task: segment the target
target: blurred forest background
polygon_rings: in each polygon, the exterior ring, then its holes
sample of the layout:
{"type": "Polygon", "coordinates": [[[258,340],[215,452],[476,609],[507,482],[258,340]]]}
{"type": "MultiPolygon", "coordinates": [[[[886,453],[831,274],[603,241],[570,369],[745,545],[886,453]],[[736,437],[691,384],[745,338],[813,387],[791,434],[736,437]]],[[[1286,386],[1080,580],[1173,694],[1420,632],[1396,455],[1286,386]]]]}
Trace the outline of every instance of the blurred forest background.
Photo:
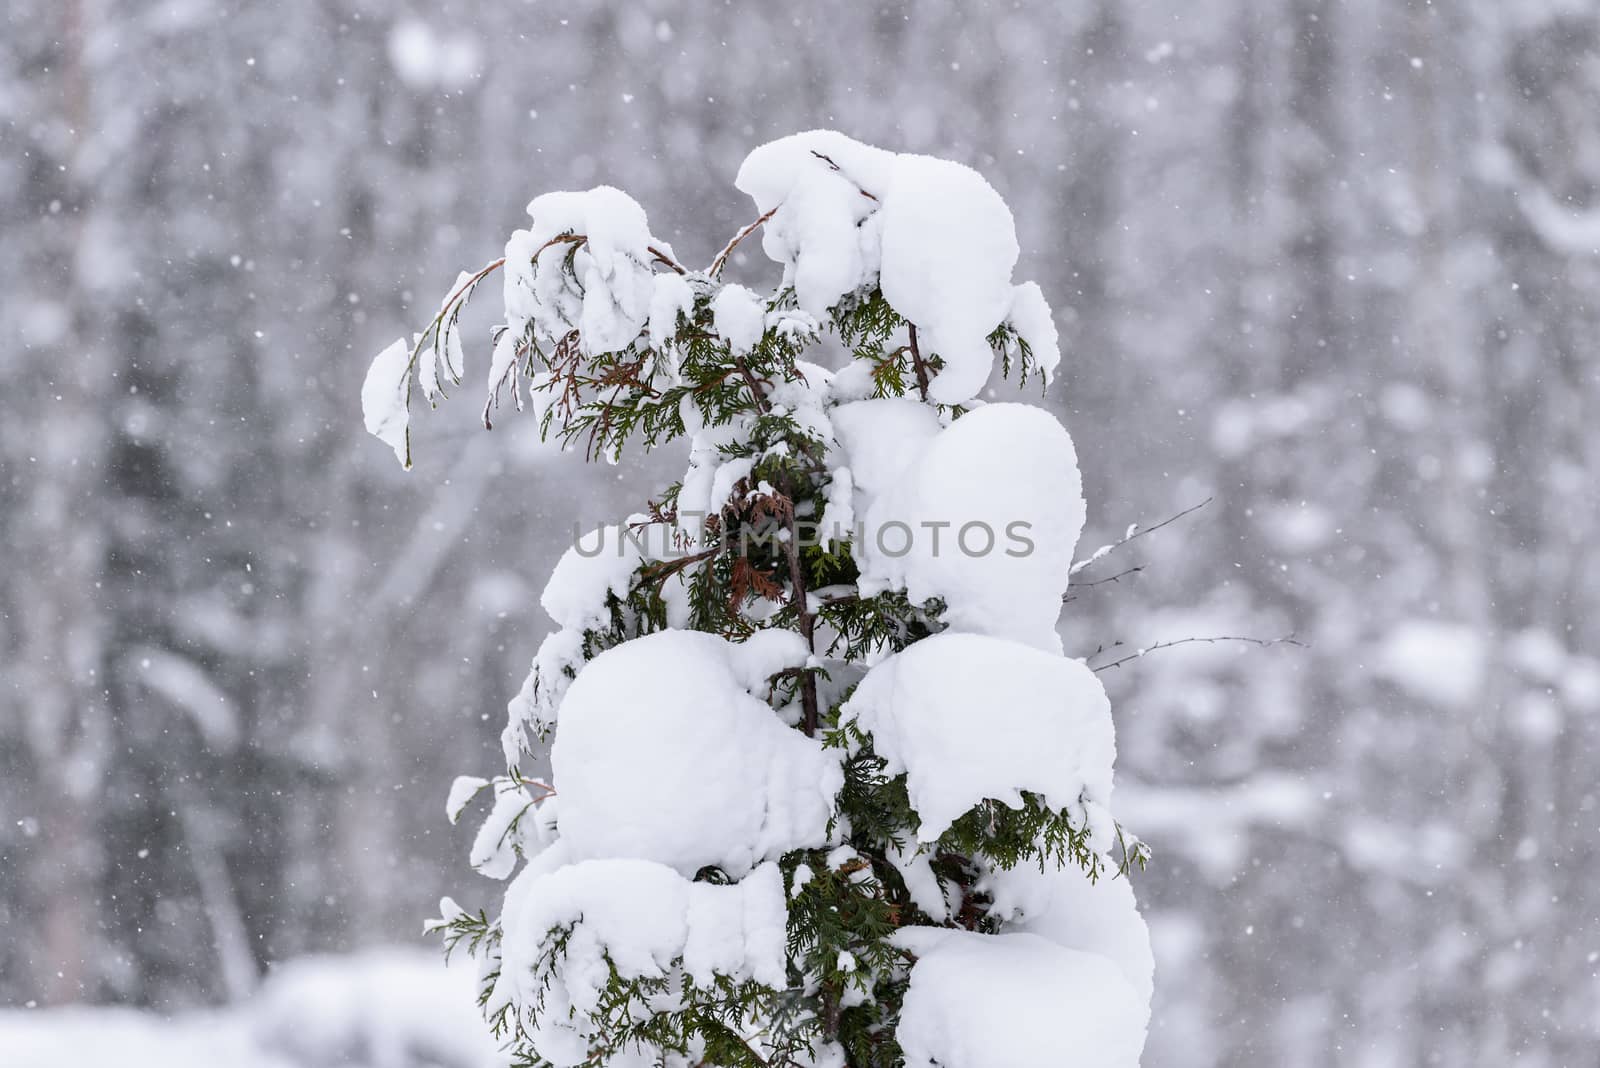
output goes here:
{"type": "MultiPolygon", "coordinates": [[[[1311,649],[1190,645],[1106,673],[1119,728],[1119,816],[1156,850],[1138,887],[1156,938],[1159,989],[1147,1066],[1548,1066],[1590,1063],[1600,1031],[1600,360],[1600,5],[1584,0],[1284,0],[723,4],[682,0],[388,3],[377,0],[5,0],[0,33],[0,1004],[123,1003],[168,1011],[248,997],[271,965],[310,952],[412,942],[443,891],[475,907],[499,891],[472,874],[441,810],[453,774],[496,770],[502,714],[546,628],[537,593],[573,527],[614,519],[662,482],[663,464],[590,468],[539,445],[530,419],[474,429],[489,320],[479,321],[465,400],[420,423],[412,474],[360,428],[358,389],[370,355],[429,316],[456,273],[492,259],[535,193],[609,183],[631,191],[686,262],[703,263],[754,212],[730,181],[747,149],[784,133],[824,125],[883,146],[956,158],[983,171],[1014,207],[1024,251],[1018,274],[1042,282],[1063,330],[1064,377],[1046,398],[1077,437],[1091,510],[1083,552],[1210,496],[1210,506],[1097,564],[1097,575],[1143,570],[1081,591],[1062,616],[1069,651],[1211,634],[1298,635],[1311,649]]],[[[733,272],[771,277],[753,242],[733,272]]]]}

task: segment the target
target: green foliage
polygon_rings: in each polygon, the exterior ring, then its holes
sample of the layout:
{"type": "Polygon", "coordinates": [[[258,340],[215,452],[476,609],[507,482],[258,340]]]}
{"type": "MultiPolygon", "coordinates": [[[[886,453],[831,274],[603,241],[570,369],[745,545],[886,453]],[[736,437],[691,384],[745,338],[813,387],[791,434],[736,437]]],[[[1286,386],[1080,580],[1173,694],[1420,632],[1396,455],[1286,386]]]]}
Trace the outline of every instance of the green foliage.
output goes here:
{"type": "MultiPolygon", "coordinates": [[[[668,626],[667,583],[684,582],[690,627],[739,640],[767,627],[795,630],[811,641],[818,657],[853,666],[896,652],[943,629],[941,601],[913,603],[902,590],[861,596],[851,541],[811,537],[828,501],[828,445],[787,399],[804,384],[799,357],[828,334],[867,367],[875,397],[919,396],[941,364],[937,353],[920,351],[914,329],[873,286],[848,296],[820,323],[795,310],[793,291],[782,288],[767,301],[766,331],[750,351],[737,354],[715,331],[712,301],[721,286],[714,277],[686,274],[694,304],[670,339],[656,349],[646,331],[615,353],[585,353],[576,330],[545,349],[529,334],[516,341],[541,414],[540,432],[590,456],[615,458],[631,445],[651,449],[707,428],[732,427],[719,446],[722,460],[748,460],[748,474],[701,524],[697,545],[679,557],[645,560],[625,594],[607,598],[605,624],[583,633],[583,658],[668,626]]],[[[835,824],[835,848],[795,851],[780,859],[789,898],[787,941],[790,983],[780,990],[724,979],[699,987],[677,969],[659,977],[626,978],[611,961],[598,1010],[591,1064],[633,1047],[671,1053],[708,1065],[787,1066],[827,1042],[839,1045],[851,1066],[890,1068],[903,1062],[893,1033],[911,962],[888,938],[899,927],[933,924],[991,932],[997,926],[977,885],[986,869],[1074,864],[1096,878],[1103,868],[1083,823],[1027,793],[1019,807],[986,800],[955,821],[937,842],[919,844],[904,775],[891,776],[866,735],[839,715],[855,673],[836,682],[814,664],[771,679],[771,703],[782,716],[839,753],[845,773],[835,824]],[[924,858],[954,911],[934,916],[917,907],[895,860],[924,858]]],[[[446,944],[496,961],[499,929],[480,913],[440,923],[446,944]]],[[[1044,379],[1025,340],[1003,323],[989,339],[1007,374],[1044,379]]],[[[548,992],[573,934],[571,927],[548,932],[535,976],[548,992]]],[[[492,1021],[533,1066],[540,1065],[523,1040],[524,1019],[508,1008],[492,1021]]],[[[649,508],[652,523],[678,524],[682,484],[668,487],[649,508]]],[[[572,264],[582,238],[568,234],[567,284],[582,292],[572,264]]],[[[447,307],[432,334],[453,326],[459,307],[447,307]]],[[[1132,842],[1121,870],[1145,858],[1142,844],[1132,842]]],[[[705,868],[698,879],[726,883],[726,873],[705,868]]],[[[542,999],[522,1010],[535,1016],[546,1008],[542,999]]]]}

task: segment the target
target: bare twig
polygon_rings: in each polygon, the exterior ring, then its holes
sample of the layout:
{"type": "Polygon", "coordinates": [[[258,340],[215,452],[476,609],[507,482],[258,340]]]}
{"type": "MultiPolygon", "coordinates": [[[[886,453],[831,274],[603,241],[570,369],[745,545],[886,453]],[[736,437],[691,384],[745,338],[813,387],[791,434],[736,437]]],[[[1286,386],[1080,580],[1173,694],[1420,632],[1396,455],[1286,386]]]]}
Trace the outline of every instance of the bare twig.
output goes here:
{"type": "MultiPolygon", "coordinates": [[[[1120,579],[1145,571],[1144,565],[1137,565],[1105,578],[1076,584],[1071,588],[1075,591],[1112,583],[1119,583],[1120,579]]],[[[1063,596],[1063,603],[1069,603],[1077,599],[1077,595],[1074,591],[1063,596]]]]}
{"type": "Polygon", "coordinates": [[[1183,510],[1152,526],[1141,528],[1136,524],[1130,526],[1124,537],[1116,542],[1102,546],[1085,559],[1074,563],[1069,570],[1069,576],[1077,574],[1113,551],[1139,538],[1152,533],[1179,520],[1206,506],[1214,500],[1214,496],[1209,496],[1200,502],[1183,510]]]}
{"type": "Polygon", "coordinates": [[[719,276],[727,261],[740,243],[761,226],[771,219],[781,204],[764,213],[758,218],[739,230],[717,255],[712,262],[708,270],[709,277],[715,278],[719,276]]]}
{"type": "MultiPolygon", "coordinates": [[[[1274,639],[1265,639],[1243,636],[1195,636],[1161,642],[1137,650],[1109,663],[1091,668],[1095,673],[1106,671],[1143,657],[1152,652],[1192,643],[1214,644],[1228,642],[1243,643],[1265,648],[1280,645],[1290,645],[1300,648],[1309,648],[1308,644],[1299,640],[1292,634],[1274,639]]],[[[1119,647],[1124,643],[1116,642],[1111,648],[1119,647]]]]}

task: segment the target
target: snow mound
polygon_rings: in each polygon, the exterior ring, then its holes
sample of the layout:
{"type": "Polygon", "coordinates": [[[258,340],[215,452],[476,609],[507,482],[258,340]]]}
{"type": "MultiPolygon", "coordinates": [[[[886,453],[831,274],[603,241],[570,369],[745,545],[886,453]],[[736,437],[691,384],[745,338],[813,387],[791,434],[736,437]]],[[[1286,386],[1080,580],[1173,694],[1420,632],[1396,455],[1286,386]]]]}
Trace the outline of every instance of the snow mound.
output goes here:
{"type": "MultiPolygon", "coordinates": [[[[1030,405],[993,404],[971,411],[929,440],[916,461],[903,468],[867,511],[865,537],[857,549],[863,595],[903,587],[914,602],[939,597],[946,601],[945,623],[953,629],[1010,638],[1059,655],[1062,649],[1056,626],[1086,512],[1074,446],[1065,428],[1049,413],[1030,405]]],[[[862,474],[852,452],[852,469],[860,486],[862,474]]]]}
{"type": "Polygon", "coordinates": [[[943,633],[916,643],[871,668],[841,711],[840,719],[869,733],[890,774],[906,773],[910,801],[920,820],[919,841],[934,842],[960,816],[987,798],[1020,808],[1023,789],[1040,795],[1052,809],[1069,811],[1076,825],[1091,827],[1097,850],[1109,849],[1112,830],[1108,814],[1115,746],[1108,700],[1097,677],[1080,662],[1044,653],[1012,642],[974,635],[943,633]]]}
{"type": "Polygon", "coordinates": [[[978,890],[992,895],[991,915],[1006,921],[1005,930],[1034,934],[1064,948],[1097,954],[1114,962],[1132,989],[1148,1004],[1153,994],[1154,961],[1148,928],[1138,910],[1131,884],[1127,878],[1102,878],[1094,882],[1076,865],[1042,872],[1035,866],[1020,865],[1008,871],[995,871],[986,875],[978,890]]]}
{"type": "Polygon", "coordinates": [[[986,337],[1015,310],[1042,362],[1057,360],[1053,323],[1036,287],[1030,292],[1017,291],[1010,281],[1019,250],[1013,217],[1002,198],[982,176],[961,164],[919,155],[897,154],[863,144],[833,131],[819,130],[788,136],[755,149],[745,160],[734,183],[765,213],[771,212],[762,236],[766,255],[784,266],[783,285],[793,285],[800,309],[819,317],[846,296],[877,280],[883,295],[896,312],[919,328],[923,354],[941,356],[946,364],[930,385],[929,398],[941,404],[963,404],[981,392],[992,369],[994,355],[986,337]]]}
{"type": "Polygon", "coordinates": [[[920,328],[924,354],[939,354],[946,365],[929,383],[929,399],[942,404],[962,404],[978,394],[987,382],[995,357],[986,337],[1001,323],[1012,305],[1011,274],[1019,253],[1013,218],[1004,201],[980,174],[960,164],[925,156],[903,155],[896,157],[892,184],[883,208],[880,284],[883,295],[896,312],[920,328]]]}
{"type": "Polygon", "coordinates": [[[532,227],[514,232],[505,249],[504,298],[508,324],[516,338],[530,333],[540,346],[551,346],[578,329],[583,353],[593,355],[623,350],[637,338],[650,319],[655,288],[652,246],[670,254],[669,246],[650,235],[644,209],[628,195],[607,185],[582,192],[553,192],[536,197],[528,206],[532,227]],[[576,282],[561,267],[570,255],[576,282]]]}
{"type": "Polygon", "coordinates": [[[863,515],[873,502],[897,483],[942,428],[934,409],[912,398],[898,397],[861,400],[838,405],[829,413],[835,438],[843,454],[842,462],[848,465],[856,492],[855,510],[863,515]]]}
{"type": "Polygon", "coordinates": [[[567,690],[550,759],[559,801],[558,828],[574,858],[635,857],[666,864],[691,878],[702,867],[713,864],[736,878],[764,860],[794,849],[823,845],[842,775],[839,765],[816,741],[787,726],[764,701],[769,676],[805,664],[808,653],[800,636],[788,631],[764,631],[739,644],[711,634],[668,630],[627,642],[592,659],[567,690]]]}
{"type": "Polygon", "coordinates": [[[877,270],[876,226],[862,226],[881,204],[875,191],[888,187],[894,154],[862,144],[833,131],[820,130],[792,135],[759,147],[748,155],[735,178],[735,187],[753,198],[760,213],[774,212],[762,231],[763,249],[771,259],[784,265],[784,285],[793,285],[799,308],[819,318],[842,297],[870,282],[877,270]]]}
{"type": "Polygon", "coordinates": [[[906,1068],[1061,1068],[1138,1068],[1150,1010],[1111,961],[1101,956],[1064,948],[1038,936],[1024,933],[988,935],[959,930],[910,927],[894,933],[893,943],[917,955],[896,1033],[905,1054],[906,1068]]]}
{"type": "Polygon", "coordinates": [[[552,573],[541,596],[541,606],[562,627],[579,631],[601,628],[608,620],[606,601],[609,594],[625,600],[634,575],[644,558],[644,537],[626,525],[607,525],[590,532],[565,551],[552,573]]]}
{"type": "Polygon", "coordinates": [[[588,1063],[594,1017],[613,966],[624,979],[670,978],[678,967],[695,984],[709,987],[719,975],[736,981],[753,980],[779,989],[785,985],[786,908],[781,874],[775,864],[762,864],[736,885],[691,882],[671,868],[641,859],[588,860],[547,871],[531,868],[522,874],[506,898],[501,976],[490,1003],[540,1008],[536,1017],[527,1017],[533,1048],[556,1067],[588,1063]],[[565,932],[565,945],[557,949],[556,937],[565,932]]]}

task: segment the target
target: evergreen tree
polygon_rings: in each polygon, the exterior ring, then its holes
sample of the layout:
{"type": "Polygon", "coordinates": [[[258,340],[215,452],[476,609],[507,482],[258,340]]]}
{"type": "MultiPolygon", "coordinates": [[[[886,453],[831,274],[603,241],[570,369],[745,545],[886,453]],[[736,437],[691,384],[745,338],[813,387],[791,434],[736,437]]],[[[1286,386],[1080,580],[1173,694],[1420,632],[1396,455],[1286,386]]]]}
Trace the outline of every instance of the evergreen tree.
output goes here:
{"type": "Polygon", "coordinates": [[[409,467],[408,403],[415,387],[431,405],[464,374],[459,316],[476,288],[499,271],[507,321],[495,331],[484,424],[500,404],[531,405],[545,435],[615,464],[630,444],[688,443],[686,474],[631,518],[580,537],[557,566],[541,602],[560,627],[541,644],[503,736],[508,772],[491,780],[459,778],[447,803],[453,821],[481,791],[494,801],[471,852],[475,868],[511,882],[498,918],[445,903],[432,928],[481,964],[483,1007],[528,1065],[1136,1065],[1149,1015],[1151,952],[1124,875],[1145,853],[1108,813],[1114,743],[1107,700],[1092,671],[1064,654],[1055,628],[1085,513],[1072,439],[1042,408],[978,400],[997,364],[1008,379],[1048,384],[1059,361],[1056,331],[1039,287],[1010,281],[1018,250],[1011,213],[980,175],[953,162],[890,153],[818,130],[752,152],[736,179],[760,212],[702,271],[684,267],[631,199],[611,187],[537,197],[501,259],[460,278],[424,332],[379,354],[362,389],[366,423],[409,467]],[[723,281],[724,268],[756,231],[784,275],[770,294],[723,281]],[[551,742],[549,782],[525,774],[542,741],[551,742]]]}

